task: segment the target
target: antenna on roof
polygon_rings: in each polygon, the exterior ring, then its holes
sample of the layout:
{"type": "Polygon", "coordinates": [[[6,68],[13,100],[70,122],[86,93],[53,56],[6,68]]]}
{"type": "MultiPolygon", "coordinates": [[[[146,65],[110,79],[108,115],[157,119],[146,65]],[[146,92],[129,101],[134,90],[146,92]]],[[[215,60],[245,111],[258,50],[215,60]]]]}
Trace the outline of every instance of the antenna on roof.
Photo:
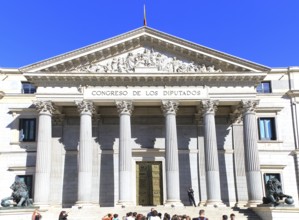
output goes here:
{"type": "Polygon", "coordinates": [[[143,26],[147,26],[146,13],[146,8],[144,3],[144,17],[143,26]]]}

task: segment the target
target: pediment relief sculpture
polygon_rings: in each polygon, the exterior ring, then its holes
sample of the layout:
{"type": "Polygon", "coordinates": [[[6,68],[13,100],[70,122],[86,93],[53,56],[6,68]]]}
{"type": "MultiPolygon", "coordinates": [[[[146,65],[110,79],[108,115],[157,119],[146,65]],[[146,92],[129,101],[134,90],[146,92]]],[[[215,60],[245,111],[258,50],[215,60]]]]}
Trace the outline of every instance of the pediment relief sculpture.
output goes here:
{"type": "Polygon", "coordinates": [[[143,53],[136,53],[128,52],[125,56],[114,58],[110,61],[98,63],[82,66],[73,70],[72,72],[76,72],[97,73],[95,72],[104,73],[131,73],[138,72],[142,69],[146,69],[151,70],[154,72],[159,72],[182,73],[209,73],[222,72],[222,69],[215,69],[215,65],[207,66],[203,64],[191,62],[187,62],[179,60],[175,57],[168,56],[154,51],[155,50],[144,49],[143,53]]]}

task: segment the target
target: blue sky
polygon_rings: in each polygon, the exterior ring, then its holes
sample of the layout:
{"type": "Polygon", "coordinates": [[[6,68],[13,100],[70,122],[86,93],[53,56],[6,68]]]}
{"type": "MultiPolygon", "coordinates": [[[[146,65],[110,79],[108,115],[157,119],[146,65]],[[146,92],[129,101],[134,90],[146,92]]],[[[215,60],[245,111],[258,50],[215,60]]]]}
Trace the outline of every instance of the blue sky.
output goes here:
{"type": "Polygon", "coordinates": [[[299,0],[186,0],[182,1],[176,0],[117,0],[111,1],[103,0],[1,0],[0,5],[1,10],[0,17],[0,67],[21,67],[104,40],[143,26],[143,4],[146,3],[146,10],[148,26],[157,30],[245,59],[270,67],[278,67],[299,66],[299,0]]]}

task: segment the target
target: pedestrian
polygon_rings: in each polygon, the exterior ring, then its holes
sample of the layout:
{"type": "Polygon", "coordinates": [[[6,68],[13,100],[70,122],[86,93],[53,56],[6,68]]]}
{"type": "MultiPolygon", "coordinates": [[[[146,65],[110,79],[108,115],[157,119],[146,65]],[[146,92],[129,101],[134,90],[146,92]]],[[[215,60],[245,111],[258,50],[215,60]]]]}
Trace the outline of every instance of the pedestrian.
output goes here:
{"type": "Polygon", "coordinates": [[[230,220],[235,220],[236,218],[235,219],[235,215],[236,214],[232,213],[230,215],[230,220]]]}
{"type": "Polygon", "coordinates": [[[223,215],[222,218],[222,220],[228,220],[228,216],[227,215],[223,215]]]}
{"type": "Polygon", "coordinates": [[[114,213],[113,218],[112,220],[119,220],[118,215],[119,214],[115,214],[114,213]]]}
{"type": "Polygon", "coordinates": [[[205,217],[205,211],[204,210],[200,210],[199,213],[199,217],[191,219],[194,220],[207,220],[209,219],[205,217]]]}
{"type": "Polygon", "coordinates": [[[68,214],[66,211],[61,211],[59,217],[59,219],[57,220],[67,220],[68,214]]]}
{"type": "Polygon", "coordinates": [[[194,191],[191,186],[187,191],[188,193],[189,200],[191,207],[193,204],[196,208],[196,205],[194,197],[194,191]]]}
{"type": "Polygon", "coordinates": [[[39,213],[38,209],[35,209],[32,215],[32,220],[41,220],[42,218],[41,214],[39,213]]]}

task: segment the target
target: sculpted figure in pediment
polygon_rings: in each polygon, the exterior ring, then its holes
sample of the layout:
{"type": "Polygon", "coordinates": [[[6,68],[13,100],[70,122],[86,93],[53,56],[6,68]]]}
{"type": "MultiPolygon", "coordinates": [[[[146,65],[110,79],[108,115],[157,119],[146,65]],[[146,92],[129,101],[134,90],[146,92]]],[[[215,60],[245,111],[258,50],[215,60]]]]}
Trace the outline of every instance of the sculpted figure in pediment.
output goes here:
{"type": "Polygon", "coordinates": [[[144,51],[134,54],[130,51],[124,58],[124,56],[116,58],[115,56],[112,60],[107,62],[106,64],[102,64],[98,63],[87,66],[82,66],[74,71],[84,72],[121,73],[129,73],[135,72],[135,68],[156,68],[157,71],[175,73],[193,72],[198,73],[205,73],[222,72],[221,69],[216,70],[214,65],[208,66],[204,64],[195,64],[194,61],[188,62],[180,60],[175,57],[170,57],[155,51],[154,50],[144,49],[144,51]]]}
{"type": "Polygon", "coordinates": [[[134,70],[135,64],[134,57],[132,53],[128,53],[126,60],[126,67],[128,71],[129,72],[133,72],[134,70]]]}

